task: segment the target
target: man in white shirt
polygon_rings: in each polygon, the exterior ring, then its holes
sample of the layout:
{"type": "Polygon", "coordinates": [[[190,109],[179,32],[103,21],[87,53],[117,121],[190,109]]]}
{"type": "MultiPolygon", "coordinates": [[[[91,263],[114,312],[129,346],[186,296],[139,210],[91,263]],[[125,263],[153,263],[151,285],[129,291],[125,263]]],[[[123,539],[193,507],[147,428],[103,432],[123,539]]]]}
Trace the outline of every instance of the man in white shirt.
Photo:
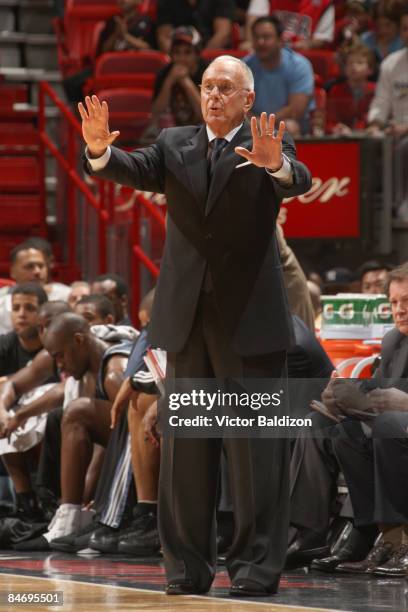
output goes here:
{"type": "Polygon", "coordinates": [[[384,132],[395,136],[399,139],[396,145],[395,155],[396,169],[396,198],[400,205],[398,215],[408,221],[408,189],[406,168],[408,163],[408,6],[401,13],[400,24],[400,37],[404,44],[404,48],[391,54],[384,59],[380,68],[380,74],[374,98],[371,104],[368,115],[368,133],[375,136],[380,135],[384,132]]]}

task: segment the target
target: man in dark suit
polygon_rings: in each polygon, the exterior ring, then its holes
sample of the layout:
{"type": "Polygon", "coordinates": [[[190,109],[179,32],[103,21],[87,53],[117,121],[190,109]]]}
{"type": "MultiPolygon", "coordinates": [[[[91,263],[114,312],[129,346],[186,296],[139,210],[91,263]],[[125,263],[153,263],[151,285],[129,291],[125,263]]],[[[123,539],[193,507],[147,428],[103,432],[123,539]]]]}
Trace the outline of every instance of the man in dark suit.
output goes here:
{"type": "MultiPolygon", "coordinates": [[[[299,528],[298,537],[288,550],[288,560],[293,564],[309,563],[315,557],[311,567],[325,571],[353,571],[360,573],[377,571],[374,566],[387,559],[377,556],[399,548],[398,540],[384,547],[383,543],[375,547],[368,563],[365,558],[378,533],[377,525],[388,543],[392,535],[392,527],[408,521],[408,505],[403,484],[408,476],[407,446],[408,366],[408,264],[403,264],[388,274],[388,293],[396,327],[386,334],[382,343],[380,365],[373,378],[359,382],[340,380],[332,381],[321,397],[327,408],[335,416],[339,410],[351,416],[337,425],[330,419],[318,413],[313,417],[315,437],[297,439],[292,459],[291,522],[299,528]],[[354,530],[345,545],[333,555],[317,560],[320,551],[324,551],[330,515],[330,507],[336,493],[337,478],[340,468],[343,472],[349,489],[354,513],[354,530]],[[353,416],[352,409],[375,411],[378,415],[369,427],[353,416]],[[312,501],[305,507],[304,503],[305,495],[312,501]]],[[[408,568],[408,553],[402,549],[404,560],[396,559],[408,568]]],[[[394,561],[392,571],[397,572],[394,561]]]]}
{"type": "MultiPolygon", "coordinates": [[[[286,353],[293,336],[275,234],[275,222],[281,199],[305,193],[311,186],[310,174],[305,166],[297,161],[293,141],[285,134],[283,121],[275,133],[274,116],[262,115],[259,128],[255,117],[250,125],[244,120],[255,99],[252,74],[243,62],[227,55],[215,60],[204,73],[201,89],[202,111],[206,126],[164,129],[155,144],[143,150],[127,153],[111,146],[119,132],[109,132],[107,106],[94,96],[79,107],[87,149],[88,168],[99,176],[144,190],[165,193],[168,206],[167,235],[154,304],[150,332],[151,343],[168,350],[167,376],[171,378],[280,378],[285,371],[286,353]]],[[[234,541],[227,563],[234,595],[264,596],[276,592],[285,557],[288,507],[288,439],[227,439],[234,504],[238,511],[234,541]]],[[[163,440],[159,493],[159,526],[168,580],[167,594],[203,593],[209,589],[215,574],[215,505],[222,439],[191,439],[165,436],[163,440]]]]}

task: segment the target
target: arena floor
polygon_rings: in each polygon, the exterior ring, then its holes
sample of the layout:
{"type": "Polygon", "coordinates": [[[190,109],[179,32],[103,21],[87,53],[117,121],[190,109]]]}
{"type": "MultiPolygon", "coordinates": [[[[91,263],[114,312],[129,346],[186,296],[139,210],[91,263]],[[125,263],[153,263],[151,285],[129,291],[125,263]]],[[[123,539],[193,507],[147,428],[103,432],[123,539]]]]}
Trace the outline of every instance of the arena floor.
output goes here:
{"type": "Polygon", "coordinates": [[[406,580],[380,580],[367,577],[344,577],[300,570],[284,573],[279,594],[268,599],[252,601],[245,601],[229,598],[228,593],[229,580],[224,569],[220,567],[214,586],[207,597],[169,597],[164,595],[165,575],[160,560],[139,560],[136,564],[133,559],[116,557],[85,557],[55,553],[19,554],[8,551],[0,554],[0,610],[23,610],[27,611],[58,610],[59,606],[7,603],[9,593],[48,593],[63,592],[63,612],[109,610],[113,612],[132,610],[178,612],[239,612],[265,609],[274,612],[322,612],[402,612],[408,610],[408,585],[406,580]]]}

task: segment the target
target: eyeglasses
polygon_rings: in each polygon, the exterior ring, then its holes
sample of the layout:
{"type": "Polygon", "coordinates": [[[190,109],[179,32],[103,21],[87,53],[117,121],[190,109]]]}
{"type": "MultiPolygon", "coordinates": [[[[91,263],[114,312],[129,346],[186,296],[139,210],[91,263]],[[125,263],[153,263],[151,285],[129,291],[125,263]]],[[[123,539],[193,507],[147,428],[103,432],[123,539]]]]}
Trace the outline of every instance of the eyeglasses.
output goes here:
{"type": "Polygon", "coordinates": [[[199,85],[201,92],[208,96],[212,94],[214,88],[217,88],[219,95],[225,97],[229,97],[238,92],[239,91],[251,91],[247,88],[235,88],[232,84],[228,83],[220,84],[208,84],[201,84],[199,85]]]}

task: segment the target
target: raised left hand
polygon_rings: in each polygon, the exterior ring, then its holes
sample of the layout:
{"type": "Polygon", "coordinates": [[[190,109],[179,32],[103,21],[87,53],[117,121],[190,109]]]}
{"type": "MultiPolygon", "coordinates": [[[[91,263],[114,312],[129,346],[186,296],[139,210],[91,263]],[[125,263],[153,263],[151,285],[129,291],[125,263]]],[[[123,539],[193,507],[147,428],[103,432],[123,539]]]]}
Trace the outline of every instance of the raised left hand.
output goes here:
{"type": "Polygon", "coordinates": [[[279,170],[283,164],[282,151],[282,140],[285,129],[285,123],[281,120],[278,131],[275,135],[275,115],[271,114],[268,119],[266,112],[262,112],[260,117],[258,130],[257,118],[253,116],[251,119],[251,128],[253,140],[252,152],[243,147],[236,147],[235,152],[257,166],[265,168],[273,172],[279,170]]]}

